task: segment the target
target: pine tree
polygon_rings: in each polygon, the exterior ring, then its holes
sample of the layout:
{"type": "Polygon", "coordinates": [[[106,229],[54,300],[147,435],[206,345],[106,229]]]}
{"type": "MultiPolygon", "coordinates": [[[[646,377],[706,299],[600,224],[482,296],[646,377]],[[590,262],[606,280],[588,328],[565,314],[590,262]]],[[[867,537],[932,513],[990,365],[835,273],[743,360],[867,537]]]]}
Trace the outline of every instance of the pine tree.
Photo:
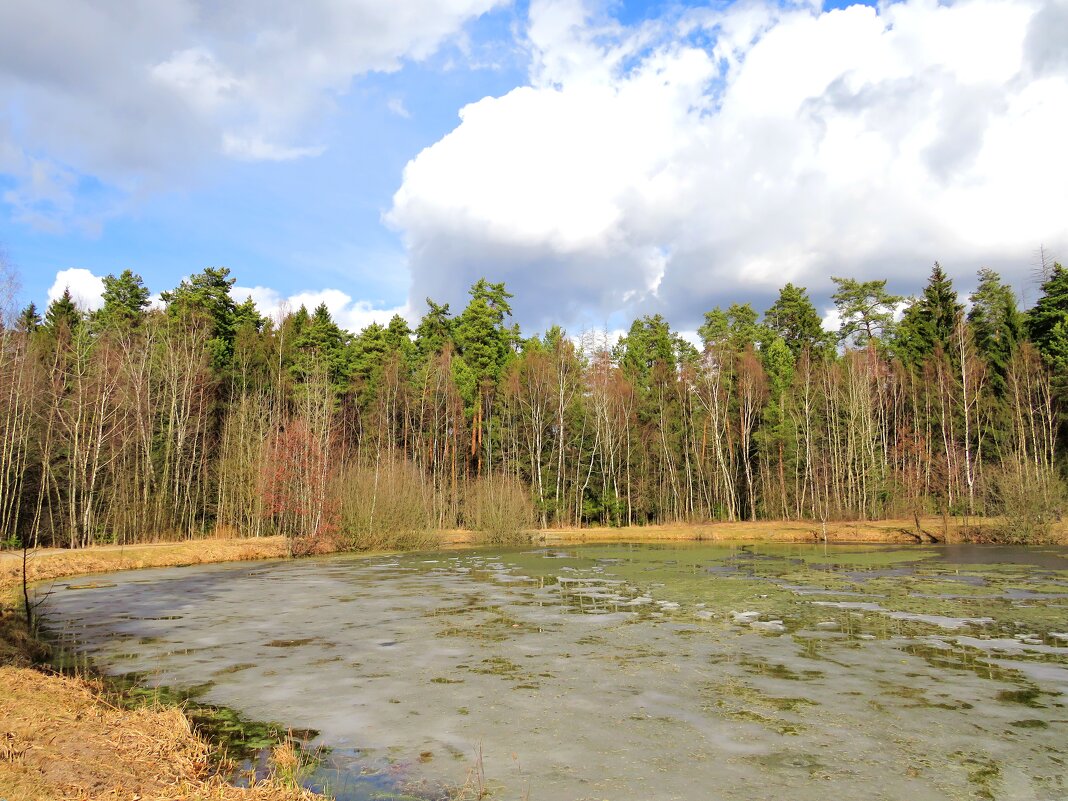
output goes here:
{"type": "Polygon", "coordinates": [[[811,301],[805,287],[796,287],[791,283],[787,283],[781,290],[778,298],[765,314],[764,323],[770,332],[782,338],[796,360],[806,348],[813,354],[820,354],[826,352],[829,342],[828,334],[823,330],[821,318],[811,301]]]}
{"type": "Polygon", "coordinates": [[[150,293],[141,276],[127,269],[117,276],[110,274],[104,278],[103,306],[94,314],[94,320],[104,327],[133,325],[142,319],[150,301],[150,293]]]}
{"type": "Polygon", "coordinates": [[[209,349],[213,366],[218,370],[225,369],[230,362],[233,354],[236,306],[229,292],[236,279],[229,278],[230,270],[224,267],[218,268],[209,267],[181,283],[176,289],[161,294],[161,298],[167,306],[168,314],[174,319],[187,320],[199,317],[207,320],[212,328],[212,337],[209,341],[209,349]]]}
{"type": "Polygon", "coordinates": [[[734,303],[725,311],[718,307],[705,314],[705,322],[697,331],[706,347],[727,348],[733,352],[740,353],[748,346],[768,341],[771,337],[768,328],[758,322],[759,316],[749,303],[742,304],[734,303]]]}
{"type": "Polygon", "coordinates": [[[498,379],[509,357],[518,343],[518,331],[504,325],[505,319],[511,315],[511,308],[507,301],[514,296],[507,292],[503,283],[489,283],[482,277],[470,289],[471,300],[457,321],[454,332],[456,342],[465,361],[482,381],[494,382],[498,379]]]}
{"type": "Polygon", "coordinates": [[[415,333],[415,347],[420,359],[425,360],[431,356],[439,353],[444,349],[445,345],[453,340],[455,322],[451,317],[448,303],[439,305],[428,297],[426,301],[428,309],[420,321],[415,333]]]}
{"type": "Polygon", "coordinates": [[[412,331],[407,321],[399,315],[394,314],[386,328],[386,341],[389,352],[398,356],[404,365],[409,365],[414,355],[415,347],[412,338],[412,331]]]}
{"type": "Polygon", "coordinates": [[[831,279],[838,288],[832,297],[841,321],[838,335],[840,342],[851,343],[858,347],[865,347],[874,340],[884,339],[892,330],[894,310],[903,297],[886,292],[887,280],[877,280],[862,282],[855,279],[835,277],[831,279]]]}
{"type": "Polygon", "coordinates": [[[767,379],[767,401],[762,413],[762,425],[755,439],[757,444],[764,452],[764,458],[769,465],[773,465],[778,489],[778,503],[772,506],[772,498],[765,498],[765,504],[774,509],[774,515],[786,518],[789,514],[786,485],[786,464],[789,457],[788,449],[793,438],[791,434],[791,421],[788,412],[789,391],[793,383],[796,359],[785,339],[776,335],[761,350],[760,357],[767,379]]]}
{"type": "MultiPolygon", "coordinates": [[[[488,461],[492,454],[492,398],[497,382],[510,358],[514,356],[519,340],[518,326],[505,327],[504,320],[512,314],[508,300],[514,297],[506,291],[504,283],[491,283],[482,277],[470,289],[471,300],[457,321],[454,334],[464,364],[474,377],[474,387],[465,381],[469,393],[465,398],[473,410],[471,455],[476,461],[475,471],[481,475],[483,462],[483,446],[488,461]]],[[[454,371],[460,367],[454,364],[454,371]]]]}

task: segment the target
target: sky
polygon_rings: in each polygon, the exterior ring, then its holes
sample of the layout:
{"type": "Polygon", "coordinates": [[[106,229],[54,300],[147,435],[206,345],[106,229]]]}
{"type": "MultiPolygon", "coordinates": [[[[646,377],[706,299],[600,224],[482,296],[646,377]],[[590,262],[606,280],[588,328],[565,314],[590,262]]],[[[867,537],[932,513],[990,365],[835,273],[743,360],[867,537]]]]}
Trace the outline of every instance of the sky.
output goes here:
{"type": "Polygon", "coordinates": [[[0,248],[21,276],[22,298],[41,307],[68,287],[87,309],[99,304],[100,277],[132,268],[156,294],[209,265],[231,268],[239,301],[250,294],[265,313],[323,302],[352,331],[399,313],[416,322],[429,296],[460,310],[478,277],[507,283],[516,317],[526,330],[620,328],[641,314],[661,313],[678,328],[693,331],[710,308],[745,300],[764,310],[786,281],[807,287],[821,311],[830,308],[831,276],[883,279],[900,294],[916,294],[937,259],[966,295],[980,267],[994,267],[1033,303],[1039,249],[1064,261],[1068,252],[1068,0],[909,0],[871,4],[800,2],[651,2],[596,0],[305,0],[301,3],[254,0],[57,0],[0,4],[0,248]]]}

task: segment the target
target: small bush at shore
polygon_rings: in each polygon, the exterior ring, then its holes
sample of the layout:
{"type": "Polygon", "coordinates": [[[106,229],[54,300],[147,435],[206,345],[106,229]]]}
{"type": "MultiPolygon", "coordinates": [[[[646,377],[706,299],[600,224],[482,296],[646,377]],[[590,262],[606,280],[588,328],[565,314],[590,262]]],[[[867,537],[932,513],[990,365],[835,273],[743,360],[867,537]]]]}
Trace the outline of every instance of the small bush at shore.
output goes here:
{"type": "Polygon", "coordinates": [[[1003,516],[991,529],[991,538],[994,542],[1013,544],[1040,544],[1053,542],[1055,524],[1062,520],[1068,505],[1068,491],[1063,480],[1049,469],[1031,469],[1021,470],[1005,467],[992,469],[987,477],[991,505],[1003,516]]]}
{"type": "Polygon", "coordinates": [[[335,492],[340,501],[339,547],[356,550],[416,549],[435,546],[438,542],[434,529],[425,477],[411,463],[384,461],[376,465],[354,465],[343,470],[335,481],[335,492]]]}
{"type": "Polygon", "coordinates": [[[499,475],[489,475],[474,481],[468,491],[464,506],[464,519],[467,527],[476,532],[479,541],[486,544],[506,544],[530,542],[530,532],[534,525],[535,513],[528,493],[522,484],[511,476],[499,475]]]}

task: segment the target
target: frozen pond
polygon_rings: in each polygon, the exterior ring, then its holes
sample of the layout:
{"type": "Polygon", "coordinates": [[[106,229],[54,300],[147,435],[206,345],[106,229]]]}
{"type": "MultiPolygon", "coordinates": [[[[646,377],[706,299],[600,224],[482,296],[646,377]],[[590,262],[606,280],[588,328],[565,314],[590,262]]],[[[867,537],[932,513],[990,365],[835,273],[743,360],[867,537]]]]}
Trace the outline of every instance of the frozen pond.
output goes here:
{"type": "Polygon", "coordinates": [[[479,764],[492,798],[539,801],[691,799],[1064,799],[1068,791],[1068,550],[958,547],[744,546],[669,544],[468,551],[367,558],[349,556],[129,572],[57,583],[44,611],[54,634],[113,674],[137,673],[150,683],[198,690],[200,702],[225,705],[248,717],[313,731],[326,756],[309,784],[330,789],[339,799],[440,798],[472,777],[479,764]]]}

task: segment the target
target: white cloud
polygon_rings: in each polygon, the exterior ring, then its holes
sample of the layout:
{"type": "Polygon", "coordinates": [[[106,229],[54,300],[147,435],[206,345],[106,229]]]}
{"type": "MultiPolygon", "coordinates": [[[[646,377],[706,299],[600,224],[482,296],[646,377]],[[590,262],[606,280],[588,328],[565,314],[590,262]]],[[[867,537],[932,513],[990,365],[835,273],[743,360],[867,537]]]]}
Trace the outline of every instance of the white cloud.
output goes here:
{"type": "Polygon", "coordinates": [[[255,0],[236,0],[224,4],[195,0],[112,3],[104,0],[58,0],[46,3],[0,3],[0,92],[8,112],[0,122],[0,170],[17,182],[3,197],[21,221],[43,227],[68,227],[88,214],[78,203],[77,181],[100,182],[122,197],[184,178],[217,157],[275,161],[314,156],[323,150],[312,134],[354,78],[374,71],[396,71],[404,61],[424,59],[461,32],[466,22],[501,4],[505,0],[407,0],[401,4],[371,0],[313,0],[265,5],[255,0]],[[55,177],[45,188],[31,175],[37,161],[55,177]],[[66,185],[54,179],[69,175],[66,185]]]}
{"type": "Polygon", "coordinates": [[[1068,151],[1061,141],[1068,122],[1068,62],[1049,27],[1068,32],[1062,0],[964,0],[949,5],[919,0],[823,12],[813,7],[741,2],[722,11],[706,9],[628,29],[601,18],[577,1],[532,2],[527,36],[531,54],[530,85],[464,107],[459,127],[410,161],[386,219],[404,233],[413,275],[412,296],[461,301],[463,288],[481,275],[507,282],[524,323],[597,319],[620,310],[669,310],[673,321],[693,325],[710,306],[738,299],[770,299],[785,281],[806,285],[817,295],[830,295],[830,274],[889,279],[897,291],[916,292],[936,258],[967,287],[979,266],[993,266],[1022,281],[1033,249],[1041,242],[1063,253],[1068,244],[1068,181],[1068,151]]]}
{"type": "Polygon", "coordinates": [[[412,316],[408,305],[390,308],[365,300],[355,300],[348,294],[338,289],[306,290],[286,297],[272,288],[259,286],[251,287],[234,286],[230,294],[239,302],[248,297],[252,298],[261,314],[277,320],[286,313],[294,312],[302,306],[312,311],[321,304],[325,304],[337,324],[346,330],[356,333],[373,323],[387,325],[395,314],[411,321],[412,316]]]}
{"type": "Polygon", "coordinates": [[[222,151],[227,155],[237,159],[248,161],[287,161],[319,155],[326,149],[322,146],[292,147],[283,146],[266,141],[258,137],[244,138],[230,134],[224,134],[222,151]]]}
{"type": "Polygon", "coordinates": [[[389,99],[387,102],[387,107],[390,112],[402,118],[407,119],[411,119],[411,114],[405,105],[403,99],[395,97],[389,99]]]}
{"type": "Polygon", "coordinates": [[[58,271],[54,282],[48,291],[48,298],[49,302],[59,299],[65,290],[69,290],[72,297],[78,307],[84,310],[93,311],[100,308],[103,304],[102,296],[104,291],[104,286],[102,278],[83,268],[72,268],[58,271]]]}

